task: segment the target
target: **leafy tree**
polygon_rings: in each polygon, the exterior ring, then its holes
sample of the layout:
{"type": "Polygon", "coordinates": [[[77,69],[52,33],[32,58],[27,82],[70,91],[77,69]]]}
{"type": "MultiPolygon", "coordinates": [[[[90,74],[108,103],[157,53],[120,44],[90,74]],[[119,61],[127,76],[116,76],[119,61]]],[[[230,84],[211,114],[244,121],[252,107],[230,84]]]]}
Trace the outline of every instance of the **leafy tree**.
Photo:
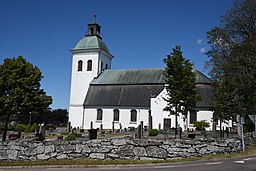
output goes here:
{"type": "Polygon", "coordinates": [[[0,67],[0,115],[5,117],[5,128],[2,141],[6,141],[6,136],[8,124],[10,117],[14,115],[20,116],[21,115],[29,115],[38,114],[43,111],[47,110],[49,106],[52,102],[51,96],[47,96],[44,90],[40,88],[40,82],[43,77],[39,68],[26,61],[23,57],[19,56],[18,58],[6,58],[3,63],[0,67]]]}
{"type": "MultiPolygon", "coordinates": [[[[171,115],[175,115],[175,128],[177,129],[177,117],[178,117],[180,113],[184,115],[187,115],[187,113],[191,108],[195,107],[197,102],[201,100],[201,96],[200,96],[197,88],[196,87],[196,74],[197,73],[193,72],[193,66],[191,62],[183,57],[182,52],[180,46],[176,46],[173,50],[170,55],[166,55],[168,56],[163,60],[166,65],[166,66],[164,70],[165,82],[166,82],[167,98],[164,98],[165,101],[167,101],[167,105],[164,109],[165,111],[169,111],[171,115]]],[[[177,131],[175,131],[175,138],[176,136],[177,131]]]]}
{"type": "Polygon", "coordinates": [[[59,125],[64,124],[62,125],[66,125],[68,122],[68,114],[69,114],[67,110],[68,109],[57,109],[53,110],[49,113],[48,122],[52,124],[59,125]]]}
{"type": "Polygon", "coordinates": [[[214,82],[213,86],[214,94],[214,120],[220,119],[222,121],[232,119],[234,119],[236,115],[247,115],[256,113],[256,47],[256,0],[238,0],[234,2],[232,9],[228,10],[226,14],[221,19],[221,26],[212,28],[207,34],[211,48],[207,53],[210,59],[207,64],[210,69],[209,73],[214,82]]]}
{"type": "Polygon", "coordinates": [[[67,125],[68,121],[68,114],[69,114],[67,110],[68,109],[57,109],[53,110],[48,110],[43,113],[40,115],[35,116],[33,119],[34,122],[41,123],[45,123],[47,126],[47,124],[60,125],[67,125]]]}

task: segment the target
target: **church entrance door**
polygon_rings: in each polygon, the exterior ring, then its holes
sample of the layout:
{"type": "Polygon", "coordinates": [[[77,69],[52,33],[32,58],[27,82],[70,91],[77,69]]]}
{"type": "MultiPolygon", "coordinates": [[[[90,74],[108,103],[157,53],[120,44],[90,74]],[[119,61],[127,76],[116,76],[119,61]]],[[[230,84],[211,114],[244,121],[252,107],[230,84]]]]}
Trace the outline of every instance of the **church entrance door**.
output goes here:
{"type": "Polygon", "coordinates": [[[164,118],[164,130],[170,130],[171,128],[171,119],[169,118],[164,118]]]}

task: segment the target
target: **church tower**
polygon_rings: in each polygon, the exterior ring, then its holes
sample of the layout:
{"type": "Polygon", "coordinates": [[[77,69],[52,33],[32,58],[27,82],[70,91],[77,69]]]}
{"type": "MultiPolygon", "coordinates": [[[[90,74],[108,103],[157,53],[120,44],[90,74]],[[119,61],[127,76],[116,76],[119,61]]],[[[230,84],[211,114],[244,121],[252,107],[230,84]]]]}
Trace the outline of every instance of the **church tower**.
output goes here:
{"type": "Polygon", "coordinates": [[[88,29],[85,35],[77,44],[72,50],[72,67],[71,88],[70,97],[69,116],[69,120],[71,123],[72,127],[81,127],[83,118],[83,103],[85,99],[89,86],[90,82],[102,72],[106,69],[111,69],[111,61],[113,57],[110,53],[106,45],[103,40],[101,33],[100,35],[101,30],[101,26],[96,22],[96,16],[94,16],[94,23],[88,25],[88,29]]]}

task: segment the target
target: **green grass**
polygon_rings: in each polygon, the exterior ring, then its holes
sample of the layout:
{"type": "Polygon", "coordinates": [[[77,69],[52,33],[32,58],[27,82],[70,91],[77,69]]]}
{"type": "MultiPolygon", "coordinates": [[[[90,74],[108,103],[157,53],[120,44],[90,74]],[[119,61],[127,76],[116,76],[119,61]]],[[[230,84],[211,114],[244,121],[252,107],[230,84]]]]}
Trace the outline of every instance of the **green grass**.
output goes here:
{"type": "Polygon", "coordinates": [[[25,166],[23,167],[30,166],[47,166],[54,165],[56,166],[71,165],[75,167],[77,166],[82,167],[95,167],[98,165],[121,165],[140,164],[161,163],[179,162],[186,161],[206,160],[215,159],[225,158],[229,158],[248,155],[252,154],[256,154],[256,146],[252,146],[248,148],[247,148],[245,152],[238,152],[226,154],[210,155],[205,155],[201,157],[195,157],[178,159],[166,160],[143,161],[125,160],[100,160],[84,159],[64,160],[47,160],[27,161],[2,161],[0,162],[0,166],[25,166]]]}

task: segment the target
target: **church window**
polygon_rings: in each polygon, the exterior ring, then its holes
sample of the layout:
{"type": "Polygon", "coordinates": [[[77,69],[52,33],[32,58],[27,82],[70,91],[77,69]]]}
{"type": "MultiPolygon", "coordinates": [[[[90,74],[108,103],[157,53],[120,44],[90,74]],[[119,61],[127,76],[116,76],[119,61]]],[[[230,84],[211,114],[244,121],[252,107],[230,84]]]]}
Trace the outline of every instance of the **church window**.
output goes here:
{"type": "Polygon", "coordinates": [[[80,60],[78,62],[78,71],[82,71],[83,66],[83,62],[84,61],[80,60]]]}
{"type": "Polygon", "coordinates": [[[106,64],[105,67],[106,71],[108,68],[108,64],[106,64]]]}
{"type": "Polygon", "coordinates": [[[131,122],[137,122],[137,112],[134,108],[132,111],[131,109],[131,122]]]}
{"type": "Polygon", "coordinates": [[[119,110],[118,109],[114,109],[114,119],[113,117],[114,121],[119,121],[119,110]]]}
{"type": "Polygon", "coordinates": [[[103,114],[103,110],[101,109],[97,109],[97,120],[102,120],[103,114]]]}
{"type": "Polygon", "coordinates": [[[191,110],[189,111],[190,115],[190,119],[189,123],[191,124],[195,124],[194,123],[197,119],[197,114],[196,110],[191,110]]]}
{"type": "Polygon", "coordinates": [[[87,71],[92,71],[92,60],[88,60],[87,63],[87,71]]]}

